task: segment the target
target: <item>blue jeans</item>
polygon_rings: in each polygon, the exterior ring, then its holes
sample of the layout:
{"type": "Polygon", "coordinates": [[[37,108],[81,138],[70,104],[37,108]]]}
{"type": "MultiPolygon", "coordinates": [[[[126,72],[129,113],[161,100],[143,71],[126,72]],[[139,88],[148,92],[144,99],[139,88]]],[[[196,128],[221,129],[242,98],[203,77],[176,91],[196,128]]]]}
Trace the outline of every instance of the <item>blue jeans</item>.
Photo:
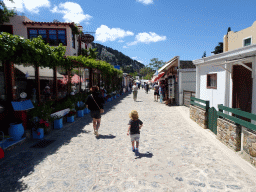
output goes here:
{"type": "Polygon", "coordinates": [[[160,103],[164,102],[163,101],[163,94],[160,94],[160,103]]]}

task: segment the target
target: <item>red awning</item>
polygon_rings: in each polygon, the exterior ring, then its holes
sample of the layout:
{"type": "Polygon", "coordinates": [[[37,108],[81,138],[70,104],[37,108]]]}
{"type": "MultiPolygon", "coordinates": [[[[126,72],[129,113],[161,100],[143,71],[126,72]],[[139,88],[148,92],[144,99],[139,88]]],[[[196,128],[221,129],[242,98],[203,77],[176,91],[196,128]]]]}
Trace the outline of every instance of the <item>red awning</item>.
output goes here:
{"type": "Polygon", "coordinates": [[[158,75],[154,80],[154,82],[158,81],[161,77],[164,77],[162,76],[166,73],[164,72],[159,73],[158,75]]]}

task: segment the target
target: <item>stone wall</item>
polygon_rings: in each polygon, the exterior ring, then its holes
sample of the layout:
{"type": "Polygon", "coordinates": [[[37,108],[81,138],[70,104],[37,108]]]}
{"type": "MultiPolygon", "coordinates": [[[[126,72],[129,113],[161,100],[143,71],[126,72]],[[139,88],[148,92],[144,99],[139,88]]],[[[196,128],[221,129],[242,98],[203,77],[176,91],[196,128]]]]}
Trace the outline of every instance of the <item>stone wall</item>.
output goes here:
{"type": "Polygon", "coordinates": [[[240,151],[241,147],[241,126],[236,124],[233,122],[229,120],[221,118],[218,118],[217,121],[217,137],[220,141],[234,149],[236,151],[240,151]]]}
{"type": "Polygon", "coordinates": [[[207,114],[205,110],[196,106],[190,105],[190,118],[196,122],[198,124],[205,129],[207,129],[207,114]]]}
{"type": "Polygon", "coordinates": [[[244,152],[247,154],[246,159],[248,159],[252,164],[256,166],[256,132],[252,130],[250,130],[244,127],[242,127],[242,129],[243,151],[244,152]]]}

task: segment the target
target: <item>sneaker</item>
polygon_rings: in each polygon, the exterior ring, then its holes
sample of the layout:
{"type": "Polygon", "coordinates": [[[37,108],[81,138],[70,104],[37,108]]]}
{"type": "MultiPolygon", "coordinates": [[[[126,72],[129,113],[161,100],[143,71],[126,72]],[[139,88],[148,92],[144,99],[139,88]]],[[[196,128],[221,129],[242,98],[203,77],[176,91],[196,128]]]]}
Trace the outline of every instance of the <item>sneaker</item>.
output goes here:
{"type": "Polygon", "coordinates": [[[139,154],[138,148],[135,148],[135,153],[137,157],[139,154]]]}
{"type": "Polygon", "coordinates": [[[131,148],[133,152],[135,152],[135,148],[131,148]]]}
{"type": "Polygon", "coordinates": [[[99,137],[99,134],[97,130],[95,132],[96,137],[99,137]]]}

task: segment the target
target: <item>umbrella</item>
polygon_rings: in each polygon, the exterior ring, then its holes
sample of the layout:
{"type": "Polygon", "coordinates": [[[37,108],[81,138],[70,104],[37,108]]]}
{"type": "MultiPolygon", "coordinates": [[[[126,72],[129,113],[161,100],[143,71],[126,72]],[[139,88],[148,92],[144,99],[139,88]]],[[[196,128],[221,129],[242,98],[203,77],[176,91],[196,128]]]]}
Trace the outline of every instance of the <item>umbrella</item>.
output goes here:
{"type": "Polygon", "coordinates": [[[68,79],[65,75],[61,75],[64,77],[60,80],[61,84],[67,84],[68,80],[68,79]]]}
{"type": "Polygon", "coordinates": [[[80,82],[80,78],[77,74],[73,74],[75,75],[71,78],[71,83],[74,84],[75,83],[76,84],[80,82]]]}

